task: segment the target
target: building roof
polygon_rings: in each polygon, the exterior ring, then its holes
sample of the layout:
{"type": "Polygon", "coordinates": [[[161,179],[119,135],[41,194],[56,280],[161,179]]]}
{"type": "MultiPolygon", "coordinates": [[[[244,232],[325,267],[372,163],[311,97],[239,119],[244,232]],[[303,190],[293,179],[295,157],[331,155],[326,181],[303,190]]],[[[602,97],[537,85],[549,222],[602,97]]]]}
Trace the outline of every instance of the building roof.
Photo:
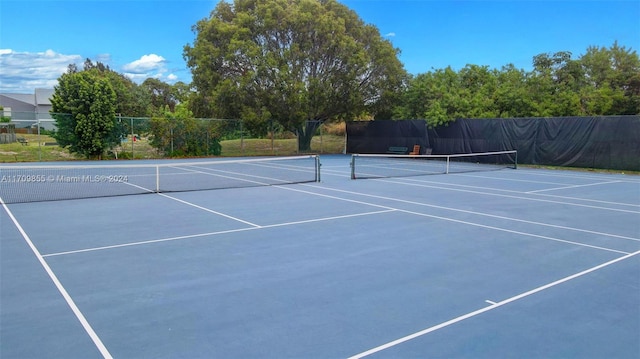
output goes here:
{"type": "Polygon", "coordinates": [[[51,102],[50,100],[54,93],[54,89],[47,89],[39,88],[35,90],[34,94],[3,93],[0,93],[3,96],[10,99],[34,106],[44,105],[45,106],[51,106],[51,102]]]}
{"type": "Polygon", "coordinates": [[[26,104],[35,105],[35,95],[33,94],[26,94],[6,93],[1,93],[2,96],[12,99],[16,101],[22,102],[26,104]]]}
{"type": "Polygon", "coordinates": [[[50,100],[54,93],[54,89],[45,89],[39,88],[41,89],[35,89],[35,99],[34,104],[37,105],[51,105],[51,101],[50,100]]]}

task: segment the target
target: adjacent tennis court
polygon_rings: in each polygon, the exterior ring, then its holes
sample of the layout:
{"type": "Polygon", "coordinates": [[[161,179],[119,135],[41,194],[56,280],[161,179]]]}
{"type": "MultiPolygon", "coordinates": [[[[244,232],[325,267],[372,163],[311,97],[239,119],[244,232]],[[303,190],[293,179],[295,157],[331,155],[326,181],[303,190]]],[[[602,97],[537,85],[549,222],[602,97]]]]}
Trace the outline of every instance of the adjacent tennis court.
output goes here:
{"type": "Polygon", "coordinates": [[[201,161],[165,161],[132,166],[120,161],[103,167],[73,165],[65,167],[0,166],[2,207],[0,214],[0,358],[54,357],[59,358],[498,358],[638,358],[640,354],[640,176],[523,168],[504,168],[475,172],[482,159],[470,160],[473,172],[444,170],[427,170],[436,174],[415,173],[424,160],[387,157],[394,163],[337,155],[215,164],[201,161]],[[407,162],[411,173],[398,176],[384,171],[402,162],[407,162]]]}

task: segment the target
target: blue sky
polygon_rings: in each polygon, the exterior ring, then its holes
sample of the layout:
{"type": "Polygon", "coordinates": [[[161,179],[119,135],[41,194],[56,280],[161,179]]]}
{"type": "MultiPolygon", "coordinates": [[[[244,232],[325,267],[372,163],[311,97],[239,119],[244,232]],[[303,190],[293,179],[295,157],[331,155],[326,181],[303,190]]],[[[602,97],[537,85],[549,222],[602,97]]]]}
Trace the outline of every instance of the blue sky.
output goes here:
{"type": "MultiPolygon", "coordinates": [[[[468,64],[483,65],[495,68],[511,63],[518,68],[530,70],[533,55],[569,50],[576,59],[590,46],[609,47],[617,40],[620,45],[640,52],[640,0],[557,0],[553,1],[481,0],[341,0],[343,4],[355,11],[366,23],[372,24],[401,51],[400,59],[411,74],[418,74],[450,66],[457,70],[468,64]]],[[[34,88],[52,88],[70,63],[82,64],[86,58],[100,61],[139,82],[150,76],[169,83],[179,81],[190,82],[191,77],[182,55],[183,45],[193,43],[195,35],[190,28],[199,20],[208,17],[218,0],[0,0],[0,92],[33,93],[34,88]]]]}

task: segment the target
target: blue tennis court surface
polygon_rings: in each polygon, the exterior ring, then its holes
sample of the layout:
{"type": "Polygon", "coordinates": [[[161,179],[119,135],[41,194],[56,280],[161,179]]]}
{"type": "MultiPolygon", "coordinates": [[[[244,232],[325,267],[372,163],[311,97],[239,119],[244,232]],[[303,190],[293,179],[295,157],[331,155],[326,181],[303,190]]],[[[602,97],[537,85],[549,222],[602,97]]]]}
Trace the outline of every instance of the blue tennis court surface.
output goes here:
{"type": "Polygon", "coordinates": [[[5,204],[0,212],[0,358],[9,358],[448,358],[640,358],[640,176],[520,168],[495,171],[397,178],[350,180],[349,156],[322,156],[322,182],[272,186],[137,195],[91,199],[5,204]]]}

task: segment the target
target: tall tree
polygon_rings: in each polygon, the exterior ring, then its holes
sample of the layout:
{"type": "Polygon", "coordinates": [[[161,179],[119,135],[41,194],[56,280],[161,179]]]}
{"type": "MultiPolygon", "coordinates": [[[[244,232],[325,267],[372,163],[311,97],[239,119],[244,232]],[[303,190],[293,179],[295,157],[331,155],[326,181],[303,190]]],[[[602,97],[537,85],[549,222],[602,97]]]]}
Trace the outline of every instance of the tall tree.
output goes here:
{"type": "Polygon", "coordinates": [[[518,117],[526,117],[531,116],[535,109],[535,104],[525,85],[529,75],[523,69],[517,69],[512,63],[502,67],[500,71],[496,74],[498,85],[494,98],[495,105],[497,110],[497,117],[503,118],[518,117]]]}
{"type": "Polygon", "coordinates": [[[147,78],[141,85],[149,94],[150,97],[151,111],[154,115],[163,113],[168,108],[170,112],[174,112],[179,101],[173,88],[170,84],[165,83],[160,80],[153,78],[147,78]]]}
{"type": "Polygon", "coordinates": [[[192,108],[196,115],[206,117],[249,118],[259,122],[272,118],[299,135],[299,150],[309,150],[312,136],[319,125],[333,118],[352,119],[366,113],[374,114],[390,110],[388,97],[396,93],[403,83],[406,73],[397,57],[398,52],[373,26],[364,24],[357,14],[334,0],[236,0],[232,3],[220,1],[209,18],[198,22],[194,27],[196,38],[193,46],[185,45],[184,55],[191,70],[199,98],[192,102],[192,108]]]}
{"type": "Polygon", "coordinates": [[[108,149],[113,147],[119,143],[120,138],[115,121],[116,101],[116,94],[108,80],[87,71],[76,72],[70,67],[68,72],[62,75],[58,80],[58,85],[54,87],[54,93],[51,99],[53,116],[56,120],[57,131],[52,135],[62,147],[67,147],[71,152],[81,154],[88,158],[99,158],[108,149]]]}
{"type": "Polygon", "coordinates": [[[148,112],[150,104],[150,93],[143,87],[138,85],[124,75],[113,70],[108,66],[100,62],[93,62],[89,59],[86,59],[83,67],[83,71],[89,72],[99,77],[105,78],[111,85],[117,97],[116,108],[116,113],[129,117],[142,116],[148,116],[148,112]]]}
{"type": "Polygon", "coordinates": [[[526,72],[510,64],[499,70],[490,70],[487,66],[468,65],[457,72],[449,67],[418,75],[411,79],[394,112],[394,118],[425,118],[431,126],[441,125],[458,118],[503,117],[531,117],[640,114],[640,60],[636,52],[614,43],[611,48],[590,47],[584,55],[574,60],[570,52],[543,53],[533,57],[533,71],[526,72]]]}
{"type": "Polygon", "coordinates": [[[586,53],[579,60],[585,72],[586,80],[595,91],[589,94],[598,98],[607,97],[610,101],[610,106],[591,106],[603,108],[607,114],[640,114],[640,59],[637,52],[620,45],[616,42],[609,48],[592,46],[588,48],[586,53]]]}

